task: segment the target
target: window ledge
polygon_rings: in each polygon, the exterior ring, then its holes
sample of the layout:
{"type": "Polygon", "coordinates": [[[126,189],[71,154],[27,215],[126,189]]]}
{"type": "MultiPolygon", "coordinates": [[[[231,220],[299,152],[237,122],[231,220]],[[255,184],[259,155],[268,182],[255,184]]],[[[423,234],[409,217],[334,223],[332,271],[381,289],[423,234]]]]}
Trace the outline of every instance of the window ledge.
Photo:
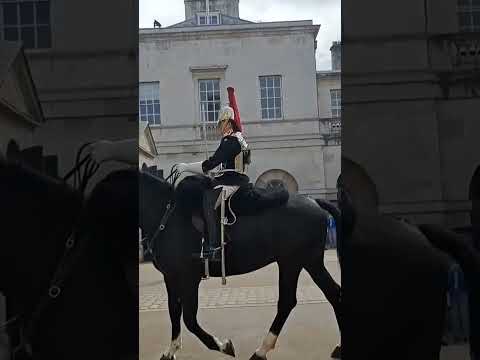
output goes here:
{"type": "Polygon", "coordinates": [[[195,74],[196,73],[209,73],[213,72],[226,71],[226,70],[228,67],[228,65],[210,65],[206,66],[192,66],[190,67],[190,71],[195,74]]]}

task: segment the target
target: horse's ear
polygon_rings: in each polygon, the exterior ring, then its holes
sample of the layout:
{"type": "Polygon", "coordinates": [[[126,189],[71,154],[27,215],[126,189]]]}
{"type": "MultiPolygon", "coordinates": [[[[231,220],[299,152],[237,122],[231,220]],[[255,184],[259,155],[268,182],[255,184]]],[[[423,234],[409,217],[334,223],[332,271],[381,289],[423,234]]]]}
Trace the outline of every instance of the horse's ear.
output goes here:
{"type": "Polygon", "coordinates": [[[11,139],[8,144],[7,149],[6,156],[8,160],[18,160],[20,157],[21,153],[20,148],[16,141],[13,139],[11,139]]]}
{"type": "Polygon", "coordinates": [[[32,146],[21,151],[21,158],[23,163],[28,164],[28,166],[41,172],[45,171],[44,170],[44,163],[45,161],[43,155],[43,147],[41,146],[32,146]]]}

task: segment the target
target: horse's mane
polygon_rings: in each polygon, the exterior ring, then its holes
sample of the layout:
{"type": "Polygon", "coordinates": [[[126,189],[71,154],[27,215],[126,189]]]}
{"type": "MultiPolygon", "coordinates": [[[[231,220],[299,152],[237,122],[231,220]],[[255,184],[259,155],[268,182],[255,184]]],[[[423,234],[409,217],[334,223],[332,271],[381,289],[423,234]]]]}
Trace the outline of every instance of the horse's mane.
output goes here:
{"type": "Polygon", "coordinates": [[[17,161],[10,161],[0,157],[0,174],[1,182],[0,191],[12,192],[17,189],[23,192],[43,194],[52,200],[54,196],[62,197],[63,199],[72,201],[77,204],[82,203],[82,195],[76,191],[69,185],[62,180],[43,173],[17,161]]]}
{"type": "Polygon", "coordinates": [[[161,189],[169,192],[169,193],[174,191],[174,186],[164,179],[154,175],[148,172],[140,170],[141,171],[139,171],[146,185],[151,185],[158,188],[160,185],[163,189],[161,189]]]}

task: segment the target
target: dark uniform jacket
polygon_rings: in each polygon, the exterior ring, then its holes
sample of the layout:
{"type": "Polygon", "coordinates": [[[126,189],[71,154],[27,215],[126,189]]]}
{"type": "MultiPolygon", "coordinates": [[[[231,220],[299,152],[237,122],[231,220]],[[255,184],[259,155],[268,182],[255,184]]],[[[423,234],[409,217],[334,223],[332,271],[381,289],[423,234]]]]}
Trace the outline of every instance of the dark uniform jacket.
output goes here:
{"type": "MultiPolygon", "coordinates": [[[[228,169],[235,170],[235,158],[242,151],[239,139],[235,136],[229,135],[224,137],[223,137],[219,146],[213,155],[202,163],[202,168],[205,173],[215,168],[219,165],[222,164],[223,169],[228,169]]],[[[236,185],[240,186],[249,184],[249,177],[238,172],[228,171],[222,175],[215,178],[215,185],[236,185]]]]}

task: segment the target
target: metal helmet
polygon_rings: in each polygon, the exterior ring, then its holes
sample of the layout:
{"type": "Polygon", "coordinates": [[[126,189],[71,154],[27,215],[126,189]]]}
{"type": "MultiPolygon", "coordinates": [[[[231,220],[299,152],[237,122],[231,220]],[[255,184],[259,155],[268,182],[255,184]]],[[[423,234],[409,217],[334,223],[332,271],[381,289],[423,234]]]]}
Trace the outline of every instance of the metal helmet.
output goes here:
{"type": "Polygon", "coordinates": [[[223,122],[229,120],[234,120],[235,116],[233,108],[232,108],[229,106],[223,106],[219,112],[218,117],[217,126],[221,124],[223,122]]]}

